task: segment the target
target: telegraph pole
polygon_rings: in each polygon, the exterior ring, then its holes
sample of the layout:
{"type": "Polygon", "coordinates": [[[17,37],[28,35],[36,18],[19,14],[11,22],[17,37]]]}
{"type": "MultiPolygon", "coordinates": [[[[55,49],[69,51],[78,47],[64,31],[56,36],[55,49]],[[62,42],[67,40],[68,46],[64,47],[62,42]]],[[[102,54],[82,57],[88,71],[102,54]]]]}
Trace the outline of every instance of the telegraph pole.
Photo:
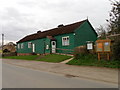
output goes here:
{"type": "Polygon", "coordinates": [[[3,54],[3,50],[4,42],[4,34],[2,34],[2,52],[3,54]]]}

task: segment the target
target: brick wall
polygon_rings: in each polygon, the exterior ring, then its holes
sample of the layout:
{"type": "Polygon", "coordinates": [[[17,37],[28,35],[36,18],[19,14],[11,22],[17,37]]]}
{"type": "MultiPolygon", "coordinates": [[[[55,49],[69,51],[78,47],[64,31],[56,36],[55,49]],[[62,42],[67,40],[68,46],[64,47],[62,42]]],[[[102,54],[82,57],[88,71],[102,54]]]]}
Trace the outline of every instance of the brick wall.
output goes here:
{"type": "Polygon", "coordinates": [[[17,56],[23,56],[28,55],[32,55],[32,53],[17,53],[17,56]]]}

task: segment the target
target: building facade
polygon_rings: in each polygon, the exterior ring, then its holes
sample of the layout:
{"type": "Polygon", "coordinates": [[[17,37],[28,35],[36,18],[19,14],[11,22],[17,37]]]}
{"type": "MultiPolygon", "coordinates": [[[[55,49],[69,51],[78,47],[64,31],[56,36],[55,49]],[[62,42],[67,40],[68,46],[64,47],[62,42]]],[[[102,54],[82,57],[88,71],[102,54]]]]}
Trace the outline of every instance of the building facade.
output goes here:
{"type": "Polygon", "coordinates": [[[60,25],[56,28],[50,30],[42,31],[44,32],[38,31],[37,33],[30,35],[27,36],[17,42],[17,51],[18,55],[29,55],[33,53],[37,54],[41,54],[56,53],[72,53],[74,48],[82,45],[86,45],[87,40],[88,41],[93,41],[94,43],[97,39],[97,34],[92,26],[88,20],[89,19],[85,20],[75,23],[67,25],[63,26],[65,25],[60,25]]]}

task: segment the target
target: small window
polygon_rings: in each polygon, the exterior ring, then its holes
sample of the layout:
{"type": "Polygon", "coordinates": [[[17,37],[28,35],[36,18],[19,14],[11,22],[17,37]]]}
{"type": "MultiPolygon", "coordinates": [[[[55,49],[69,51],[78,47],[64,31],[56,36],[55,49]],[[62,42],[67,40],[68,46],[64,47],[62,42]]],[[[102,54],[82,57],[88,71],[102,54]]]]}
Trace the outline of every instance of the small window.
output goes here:
{"type": "Polygon", "coordinates": [[[32,43],[30,42],[28,42],[28,48],[32,48],[32,43]]]}
{"type": "Polygon", "coordinates": [[[69,44],[69,36],[65,37],[62,37],[62,45],[64,46],[68,46],[69,44]]]}
{"type": "Polygon", "coordinates": [[[67,40],[69,40],[69,37],[67,37],[67,40]]]}
{"type": "Polygon", "coordinates": [[[52,45],[55,45],[55,43],[54,41],[52,45]]]}
{"type": "Polygon", "coordinates": [[[22,42],[21,47],[22,50],[24,46],[24,45],[22,42]]]}
{"type": "Polygon", "coordinates": [[[46,45],[46,49],[49,49],[49,45],[46,45]]]}
{"type": "Polygon", "coordinates": [[[20,44],[17,45],[18,49],[20,49],[20,44]]]}

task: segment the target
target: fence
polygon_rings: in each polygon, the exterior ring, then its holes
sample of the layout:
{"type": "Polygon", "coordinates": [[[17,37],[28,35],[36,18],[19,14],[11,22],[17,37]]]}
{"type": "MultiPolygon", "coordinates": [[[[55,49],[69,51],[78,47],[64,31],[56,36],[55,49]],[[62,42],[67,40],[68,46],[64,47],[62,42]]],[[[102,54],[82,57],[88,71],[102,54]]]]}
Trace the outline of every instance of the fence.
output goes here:
{"type": "Polygon", "coordinates": [[[69,54],[73,54],[74,53],[74,49],[66,49],[56,48],[57,53],[69,54]]]}
{"type": "Polygon", "coordinates": [[[15,52],[12,52],[8,53],[4,53],[3,52],[2,57],[11,56],[17,56],[17,53],[15,52]]]}
{"type": "MultiPolygon", "coordinates": [[[[81,46],[77,47],[73,49],[66,49],[56,48],[56,52],[59,53],[65,54],[69,54],[82,53],[87,53],[88,52],[86,48],[86,46],[81,46]]],[[[92,53],[94,51],[89,51],[89,53],[92,53]]],[[[51,50],[52,52],[52,49],[51,50]]]]}

